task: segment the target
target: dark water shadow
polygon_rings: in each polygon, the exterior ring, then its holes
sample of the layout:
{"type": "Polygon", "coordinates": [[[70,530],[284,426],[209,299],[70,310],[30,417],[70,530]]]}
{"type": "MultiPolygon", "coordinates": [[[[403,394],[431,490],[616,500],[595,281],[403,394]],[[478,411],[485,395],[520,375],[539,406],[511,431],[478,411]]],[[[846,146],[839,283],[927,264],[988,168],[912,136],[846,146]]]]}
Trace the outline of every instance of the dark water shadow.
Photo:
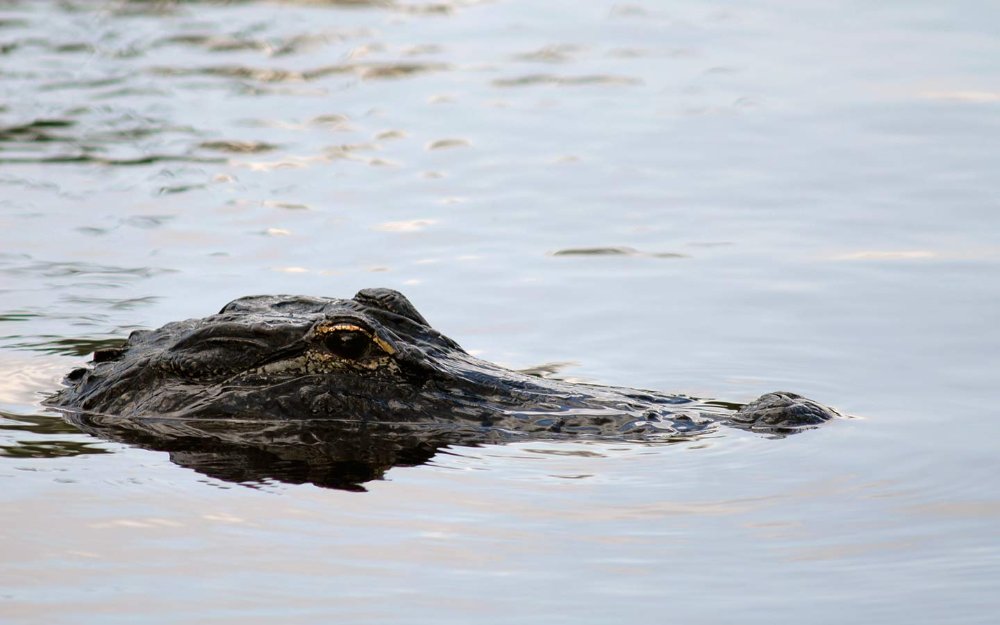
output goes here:
{"type": "Polygon", "coordinates": [[[132,418],[72,413],[65,416],[67,421],[84,432],[103,439],[168,453],[173,463],[213,478],[236,483],[251,484],[275,481],[290,484],[306,484],[351,491],[364,491],[363,483],[382,478],[393,466],[410,467],[426,463],[441,449],[450,445],[476,446],[488,442],[505,442],[503,435],[439,426],[396,423],[377,423],[349,420],[304,420],[292,422],[260,419],[175,419],[159,417],[132,418]]]}
{"type": "MultiPolygon", "coordinates": [[[[81,431],[102,439],[167,453],[174,464],[220,480],[249,485],[271,482],[306,484],[349,491],[364,492],[364,483],[381,479],[393,467],[412,467],[427,463],[441,451],[456,445],[471,447],[531,440],[580,440],[558,435],[526,435],[498,428],[469,426],[450,423],[390,423],[343,419],[306,419],[293,422],[263,419],[182,419],[162,417],[125,418],[112,416],[71,412],[64,415],[67,422],[81,431]]],[[[658,444],[694,440],[693,434],[658,440],[658,444]]]]}

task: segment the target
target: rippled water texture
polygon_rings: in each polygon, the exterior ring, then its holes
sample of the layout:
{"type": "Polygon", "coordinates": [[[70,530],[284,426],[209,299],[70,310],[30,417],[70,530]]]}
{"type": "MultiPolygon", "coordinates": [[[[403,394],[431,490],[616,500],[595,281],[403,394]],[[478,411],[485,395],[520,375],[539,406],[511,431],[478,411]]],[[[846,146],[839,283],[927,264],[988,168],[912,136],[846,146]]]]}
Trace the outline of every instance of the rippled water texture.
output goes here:
{"type": "Polygon", "coordinates": [[[1000,329],[1000,10],[980,2],[610,2],[428,1],[169,2],[5,0],[0,8],[0,622],[13,624],[216,623],[994,623],[1000,611],[1000,448],[1000,329]],[[808,395],[858,417],[781,440],[726,429],[672,445],[565,439],[423,449],[340,484],[286,463],[274,475],[181,449],[166,452],[90,437],[39,405],[66,373],[136,329],[209,314],[237,295],[295,293],[348,297],[368,285],[400,288],[435,326],[484,359],[563,377],[740,401],[780,388],[808,395]]]}

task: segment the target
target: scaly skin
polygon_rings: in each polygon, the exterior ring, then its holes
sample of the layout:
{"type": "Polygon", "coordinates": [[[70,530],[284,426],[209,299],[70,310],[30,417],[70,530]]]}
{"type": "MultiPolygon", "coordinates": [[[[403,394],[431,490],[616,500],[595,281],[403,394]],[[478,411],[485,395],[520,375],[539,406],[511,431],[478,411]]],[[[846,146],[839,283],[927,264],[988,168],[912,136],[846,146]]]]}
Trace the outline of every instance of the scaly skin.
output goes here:
{"type": "Polygon", "coordinates": [[[121,348],[98,351],[90,368],[73,371],[67,378],[67,387],[46,402],[52,406],[82,413],[131,418],[207,419],[322,420],[387,424],[428,424],[540,434],[567,433],[662,438],[699,432],[720,423],[741,429],[785,433],[818,425],[838,415],[831,409],[791,393],[770,393],[735,411],[723,403],[655,392],[544,379],[503,368],[470,355],[452,340],[433,329],[402,294],[388,289],[364,289],[352,299],[280,296],[255,296],[238,299],[207,318],[170,323],[158,330],[134,332],[121,348]]]}
{"type": "Polygon", "coordinates": [[[275,480],[357,490],[392,467],[425,463],[440,447],[545,438],[611,437],[666,442],[689,440],[723,425],[780,436],[816,426],[838,415],[835,411],[791,393],[770,393],[745,406],[654,392],[545,379],[509,370],[474,357],[432,328],[401,294],[387,289],[367,289],[350,299],[268,296],[240,298],[208,318],[171,323],[157,330],[134,332],[121,348],[96,351],[92,365],[67,375],[67,387],[46,402],[64,412],[70,423],[95,436],[169,453],[174,463],[232,482],[275,480]]]}

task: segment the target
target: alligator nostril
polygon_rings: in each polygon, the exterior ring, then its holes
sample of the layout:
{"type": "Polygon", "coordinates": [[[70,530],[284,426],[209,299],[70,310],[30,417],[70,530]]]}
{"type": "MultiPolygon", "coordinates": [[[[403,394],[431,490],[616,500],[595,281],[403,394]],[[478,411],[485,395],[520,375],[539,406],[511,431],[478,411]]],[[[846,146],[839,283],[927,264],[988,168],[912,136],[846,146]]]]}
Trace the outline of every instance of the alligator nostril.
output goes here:
{"type": "Polygon", "coordinates": [[[367,353],[371,344],[371,339],[362,332],[347,330],[338,330],[325,335],[324,342],[328,350],[337,356],[345,359],[358,360],[364,357],[367,353]]]}

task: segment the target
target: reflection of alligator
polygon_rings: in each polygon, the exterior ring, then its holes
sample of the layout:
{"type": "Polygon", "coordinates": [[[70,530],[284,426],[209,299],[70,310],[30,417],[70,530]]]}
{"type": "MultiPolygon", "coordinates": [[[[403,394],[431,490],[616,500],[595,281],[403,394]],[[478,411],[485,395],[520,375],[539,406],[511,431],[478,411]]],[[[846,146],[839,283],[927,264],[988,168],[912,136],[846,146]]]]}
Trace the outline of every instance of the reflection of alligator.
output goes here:
{"type": "Polygon", "coordinates": [[[743,407],[654,392],[545,379],[506,369],[473,357],[429,325],[404,296],[388,289],[365,289],[349,300],[305,297],[263,296],[240,298],[208,318],[171,323],[155,331],[135,331],[121,347],[96,351],[92,368],[74,370],[67,378],[67,387],[46,402],[69,412],[71,421],[90,433],[171,452],[175,461],[234,481],[264,477],[341,485],[334,473],[347,470],[355,484],[379,476],[388,466],[424,462],[441,445],[533,436],[611,436],[649,440],[669,440],[693,436],[721,423],[742,429],[783,434],[820,424],[838,413],[792,393],[770,393],[743,407]],[[260,468],[277,464],[299,466],[298,472],[268,473],[260,468]],[[239,463],[222,460],[226,453],[239,455],[239,463]]]}
{"type": "MultiPolygon", "coordinates": [[[[488,441],[490,437],[459,429],[449,430],[434,426],[384,424],[334,419],[277,420],[255,419],[181,419],[154,417],[119,418],[114,416],[69,412],[67,419],[80,430],[99,437],[168,453],[174,463],[216,478],[233,482],[261,482],[272,480],[295,484],[306,483],[347,490],[363,490],[361,484],[382,477],[387,470],[396,466],[415,466],[428,462],[443,446],[460,444],[475,445],[488,441]]],[[[500,442],[510,439],[497,432],[492,440],[500,442]]]]}

